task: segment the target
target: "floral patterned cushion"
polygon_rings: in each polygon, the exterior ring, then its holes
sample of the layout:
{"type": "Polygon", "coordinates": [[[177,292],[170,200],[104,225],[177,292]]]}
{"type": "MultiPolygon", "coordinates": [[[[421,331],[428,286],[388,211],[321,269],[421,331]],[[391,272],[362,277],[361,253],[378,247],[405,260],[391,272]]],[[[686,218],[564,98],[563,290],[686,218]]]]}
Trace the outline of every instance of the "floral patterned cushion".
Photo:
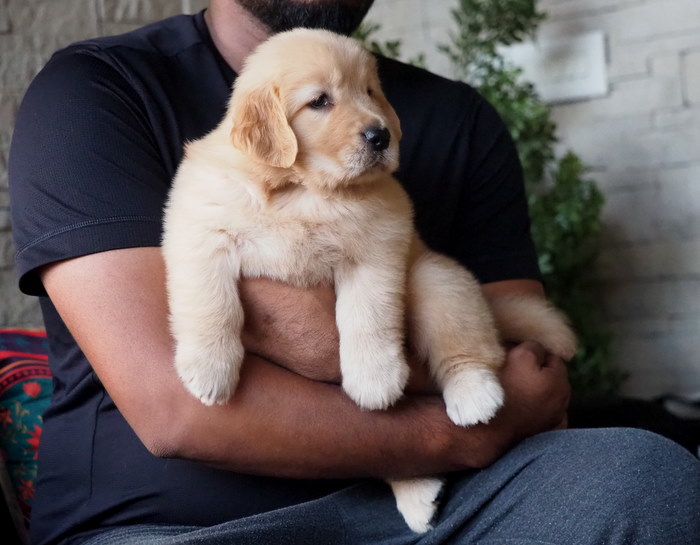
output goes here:
{"type": "Polygon", "coordinates": [[[0,329],[0,451],[6,467],[27,527],[36,483],[37,461],[37,452],[42,430],[42,415],[50,400],[52,389],[52,381],[48,363],[46,336],[44,332],[14,329],[0,329]]]}

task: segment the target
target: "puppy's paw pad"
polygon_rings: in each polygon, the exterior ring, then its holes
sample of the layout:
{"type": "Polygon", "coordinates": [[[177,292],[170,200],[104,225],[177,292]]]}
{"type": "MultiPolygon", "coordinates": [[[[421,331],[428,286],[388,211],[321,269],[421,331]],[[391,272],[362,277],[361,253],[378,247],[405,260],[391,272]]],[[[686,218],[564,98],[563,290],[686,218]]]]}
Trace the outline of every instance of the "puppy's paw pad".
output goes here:
{"type": "Polygon", "coordinates": [[[367,410],[382,410],[386,409],[395,403],[401,396],[403,392],[403,387],[399,388],[390,387],[386,388],[384,384],[375,383],[370,378],[366,381],[356,382],[347,381],[343,379],[343,388],[349,397],[360,407],[367,410]]]}
{"type": "Polygon", "coordinates": [[[207,406],[226,403],[231,396],[238,382],[239,370],[242,357],[229,354],[225,358],[220,354],[214,354],[204,350],[194,351],[178,346],[175,358],[175,366],[179,377],[186,389],[196,398],[207,406]]]}
{"type": "Polygon", "coordinates": [[[177,372],[183,384],[190,393],[204,404],[210,406],[216,404],[223,404],[229,399],[234,388],[234,380],[229,374],[223,373],[215,377],[209,376],[205,373],[191,372],[177,372]]]}
{"type": "Polygon", "coordinates": [[[504,403],[504,392],[496,376],[492,371],[482,368],[469,368],[462,371],[446,384],[443,390],[443,395],[448,416],[455,424],[466,427],[480,423],[487,423],[504,403]]]}
{"type": "Polygon", "coordinates": [[[343,388],[349,397],[360,407],[367,410],[381,410],[386,409],[395,403],[402,395],[409,376],[409,366],[403,361],[394,361],[392,365],[362,367],[362,364],[351,364],[343,367],[343,388]]]}
{"type": "Polygon", "coordinates": [[[424,533],[430,530],[438,508],[438,499],[443,486],[443,481],[439,479],[408,479],[410,480],[392,481],[390,483],[396,499],[397,507],[410,529],[417,533],[424,533]]]}

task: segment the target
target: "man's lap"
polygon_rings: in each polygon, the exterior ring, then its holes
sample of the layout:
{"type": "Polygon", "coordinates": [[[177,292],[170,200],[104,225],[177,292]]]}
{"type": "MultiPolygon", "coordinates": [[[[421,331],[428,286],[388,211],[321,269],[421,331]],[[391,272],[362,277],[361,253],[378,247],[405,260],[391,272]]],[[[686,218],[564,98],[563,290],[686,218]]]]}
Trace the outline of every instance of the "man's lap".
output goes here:
{"type": "Polygon", "coordinates": [[[700,533],[700,462],[675,444],[651,433],[630,429],[571,430],[541,434],[520,444],[489,469],[454,474],[448,481],[439,516],[433,530],[421,536],[410,532],[397,511],[389,487],[381,481],[367,481],[314,501],[206,528],[159,526],[141,526],[108,530],[85,541],[68,541],[72,545],[130,545],[145,544],[162,545],[345,544],[349,545],[526,544],[564,544],[693,544],[700,533]]]}

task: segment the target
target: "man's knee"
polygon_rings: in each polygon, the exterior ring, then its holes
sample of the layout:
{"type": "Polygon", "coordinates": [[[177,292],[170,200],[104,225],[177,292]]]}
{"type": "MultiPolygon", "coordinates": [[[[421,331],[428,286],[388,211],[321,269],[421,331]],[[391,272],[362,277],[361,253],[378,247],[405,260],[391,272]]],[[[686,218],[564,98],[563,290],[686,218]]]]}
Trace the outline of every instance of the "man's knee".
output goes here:
{"type": "Polygon", "coordinates": [[[442,515],[443,526],[451,528],[463,524],[474,535],[496,535],[541,542],[553,543],[662,545],[672,543],[679,545],[695,544],[700,531],[700,462],[678,445],[652,433],[633,429],[558,430],[536,436],[521,443],[490,468],[466,474],[450,483],[442,515]]]}
{"type": "Polygon", "coordinates": [[[700,483],[700,461],[679,445],[661,436],[644,430],[629,428],[607,428],[557,431],[543,434],[532,439],[532,447],[537,451],[543,462],[566,473],[578,472],[583,478],[598,475],[598,479],[610,482],[614,481],[628,486],[634,483],[655,482],[660,477],[664,482],[683,481],[693,478],[696,491],[700,483]]]}
{"type": "MultiPolygon", "coordinates": [[[[627,532],[630,536],[653,535],[672,537],[667,532],[678,532],[678,543],[685,543],[681,536],[700,533],[698,518],[700,511],[700,462],[686,450],[668,439],[644,430],[621,428],[564,431],[552,434],[550,447],[543,451],[541,462],[549,464],[559,472],[562,486],[569,486],[570,507],[589,511],[600,517],[600,531],[627,532]]],[[[539,440],[547,440],[548,433],[539,440]]]]}
{"type": "MultiPolygon", "coordinates": [[[[568,445],[561,449],[561,453],[571,455],[574,449],[580,454],[585,452],[590,459],[590,463],[602,470],[608,469],[613,475],[625,475],[630,477],[648,474],[654,475],[659,474],[685,476],[692,474],[697,475],[700,470],[700,461],[679,445],[657,434],[640,429],[628,428],[608,428],[604,429],[574,430],[564,431],[562,436],[568,445]]],[[[553,456],[557,455],[553,449],[548,449],[549,454],[553,456]]]]}

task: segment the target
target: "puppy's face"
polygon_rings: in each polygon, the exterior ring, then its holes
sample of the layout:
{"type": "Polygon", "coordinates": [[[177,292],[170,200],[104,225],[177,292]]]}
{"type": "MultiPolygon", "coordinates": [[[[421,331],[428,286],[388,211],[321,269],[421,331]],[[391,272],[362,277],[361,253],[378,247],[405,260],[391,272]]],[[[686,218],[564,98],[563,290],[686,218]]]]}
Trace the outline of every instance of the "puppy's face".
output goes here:
{"type": "Polygon", "coordinates": [[[401,135],[398,117],[382,93],[374,58],[353,40],[323,31],[296,30],[275,36],[259,48],[251,57],[236,84],[230,108],[232,119],[232,139],[235,146],[256,161],[275,168],[292,170],[301,184],[327,190],[369,182],[377,176],[391,172],[398,167],[398,143],[401,135]]]}

